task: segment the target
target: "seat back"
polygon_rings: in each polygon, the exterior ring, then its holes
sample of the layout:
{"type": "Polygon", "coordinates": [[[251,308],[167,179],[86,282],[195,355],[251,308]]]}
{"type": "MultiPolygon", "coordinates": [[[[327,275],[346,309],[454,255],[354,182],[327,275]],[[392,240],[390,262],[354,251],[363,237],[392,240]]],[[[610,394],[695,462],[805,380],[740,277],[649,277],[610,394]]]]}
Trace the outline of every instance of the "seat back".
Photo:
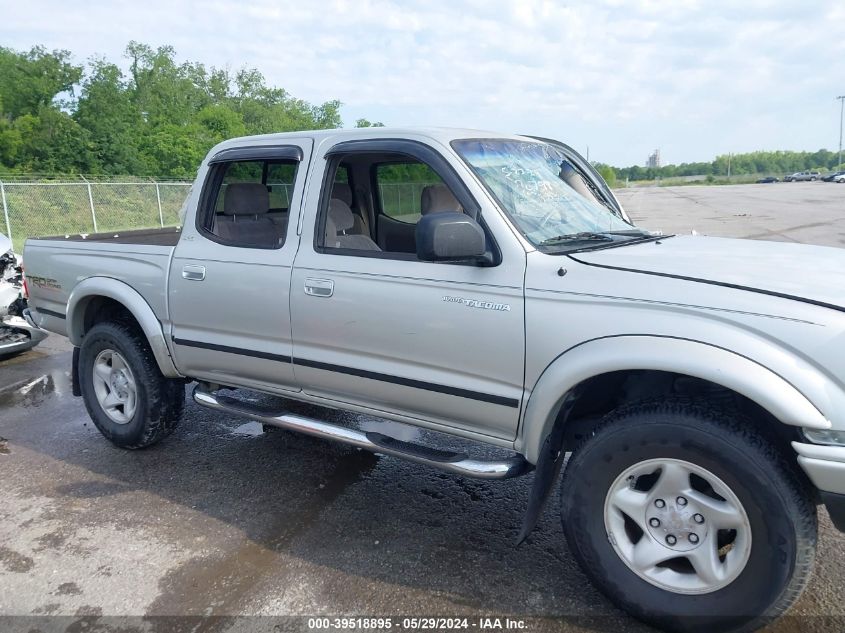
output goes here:
{"type": "Polygon", "coordinates": [[[431,213],[448,212],[463,213],[463,209],[461,205],[449,189],[445,184],[435,184],[424,187],[421,193],[421,215],[427,215],[431,213]]]}
{"type": "Polygon", "coordinates": [[[268,217],[269,205],[269,196],[266,186],[260,183],[231,183],[227,185],[224,197],[223,216],[217,216],[215,232],[218,236],[228,241],[238,244],[266,247],[275,247],[280,244],[283,236],[278,225],[268,217]]]}
{"type": "Polygon", "coordinates": [[[348,205],[340,199],[334,198],[329,201],[328,217],[326,222],[325,241],[326,248],[347,248],[359,250],[381,250],[371,238],[365,235],[354,234],[350,232],[354,226],[354,215],[348,205]]]}

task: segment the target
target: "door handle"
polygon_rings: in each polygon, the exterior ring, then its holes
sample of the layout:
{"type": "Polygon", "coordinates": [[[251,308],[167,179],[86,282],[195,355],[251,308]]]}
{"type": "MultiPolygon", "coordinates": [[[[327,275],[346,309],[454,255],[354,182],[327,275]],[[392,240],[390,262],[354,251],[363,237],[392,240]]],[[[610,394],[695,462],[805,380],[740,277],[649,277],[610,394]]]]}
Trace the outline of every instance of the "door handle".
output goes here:
{"type": "Polygon", "coordinates": [[[184,265],[182,271],[182,278],[188,280],[201,281],[205,279],[206,270],[205,266],[199,265],[184,265]]]}
{"type": "Polygon", "coordinates": [[[304,288],[305,293],[311,296],[327,298],[333,296],[333,288],[334,284],[332,280],[311,278],[306,278],[304,288]]]}

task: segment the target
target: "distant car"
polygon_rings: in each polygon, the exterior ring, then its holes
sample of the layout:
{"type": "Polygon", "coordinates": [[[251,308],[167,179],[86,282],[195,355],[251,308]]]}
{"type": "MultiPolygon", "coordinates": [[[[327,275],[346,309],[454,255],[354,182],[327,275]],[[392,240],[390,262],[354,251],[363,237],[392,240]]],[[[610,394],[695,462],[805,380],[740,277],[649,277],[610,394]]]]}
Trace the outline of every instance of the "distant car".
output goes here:
{"type": "Polygon", "coordinates": [[[844,172],[834,177],[833,182],[840,183],[845,183],[845,172],[844,172]]]}
{"type": "Polygon", "coordinates": [[[845,171],[838,171],[825,175],[822,179],[823,181],[830,182],[835,182],[837,177],[845,175],[845,171]]]}
{"type": "Polygon", "coordinates": [[[788,182],[793,181],[815,181],[821,178],[820,172],[816,171],[803,171],[794,173],[785,177],[784,181],[788,182]]]}
{"type": "Polygon", "coordinates": [[[769,176],[770,177],[765,177],[757,180],[756,183],[760,184],[769,183],[773,183],[780,182],[780,181],[777,177],[769,176]]]}

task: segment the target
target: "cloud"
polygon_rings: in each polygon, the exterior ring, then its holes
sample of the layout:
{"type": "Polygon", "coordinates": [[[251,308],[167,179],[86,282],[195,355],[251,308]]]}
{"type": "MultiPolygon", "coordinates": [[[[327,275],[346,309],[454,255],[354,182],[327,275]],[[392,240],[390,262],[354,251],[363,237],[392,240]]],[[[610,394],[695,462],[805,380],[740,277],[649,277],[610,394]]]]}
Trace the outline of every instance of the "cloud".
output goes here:
{"type": "Polygon", "coordinates": [[[33,2],[23,5],[2,0],[4,44],[24,49],[35,43],[72,50],[81,60],[96,53],[118,60],[128,39],[175,46],[180,57],[218,66],[259,68],[270,81],[298,97],[317,102],[337,98],[344,102],[347,122],[362,116],[395,124],[429,124],[483,127],[558,137],[580,148],[591,145],[591,158],[619,164],[641,163],[655,146],[672,162],[710,159],[714,154],[762,148],[831,148],[839,141],[835,96],[845,92],[844,56],[845,8],[834,2],[809,4],[747,0],[740,6],[727,0],[666,2],[602,0],[564,3],[545,0],[441,2],[370,0],[319,2],[225,1],[185,4],[161,1],[104,3],[33,2]]]}

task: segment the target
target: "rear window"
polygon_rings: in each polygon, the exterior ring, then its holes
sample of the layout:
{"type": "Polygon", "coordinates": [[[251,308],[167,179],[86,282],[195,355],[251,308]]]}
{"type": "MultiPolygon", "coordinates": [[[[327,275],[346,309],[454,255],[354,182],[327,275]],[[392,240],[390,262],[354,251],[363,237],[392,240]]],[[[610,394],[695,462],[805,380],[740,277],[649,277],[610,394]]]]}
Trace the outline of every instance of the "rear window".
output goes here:
{"type": "Polygon", "coordinates": [[[270,211],[284,211],[290,208],[290,196],[292,192],[298,163],[294,161],[280,162],[269,162],[263,161],[240,161],[229,163],[226,167],[220,189],[218,193],[215,205],[215,213],[222,213],[226,189],[229,183],[263,183],[268,187],[270,211]]]}

